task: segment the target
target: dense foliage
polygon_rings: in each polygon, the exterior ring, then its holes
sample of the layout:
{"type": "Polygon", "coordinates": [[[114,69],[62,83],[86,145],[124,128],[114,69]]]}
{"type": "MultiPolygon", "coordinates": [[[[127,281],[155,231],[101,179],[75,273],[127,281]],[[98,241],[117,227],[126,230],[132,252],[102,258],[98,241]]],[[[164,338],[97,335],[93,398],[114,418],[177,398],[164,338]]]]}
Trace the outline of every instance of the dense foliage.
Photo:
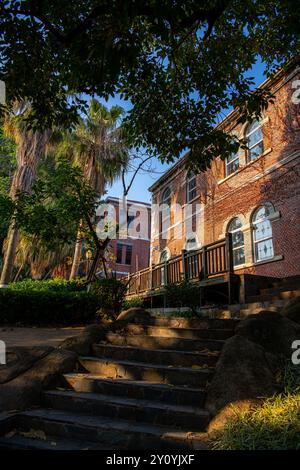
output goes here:
{"type": "Polygon", "coordinates": [[[82,291],[74,291],[66,289],[54,290],[52,289],[42,290],[14,288],[13,286],[7,289],[0,289],[0,298],[1,324],[24,325],[44,326],[85,324],[93,320],[99,307],[98,299],[89,293],[82,291]]]}
{"type": "Polygon", "coordinates": [[[61,279],[38,280],[26,279],[22,281],[16,282],[10,284],[9,289],[16,291],[31,291],[39,292],[43,291],[50,292],[76,292],[85,290],[86,288],[84,279],[78,279],[67,281],[69,280],[61,279]]]}
{"type": "Polygon", "coordinates": [[[11,0],[0,4],[1,35],[0,40],[0,78],[7,83],[8,103],[21,98],[31,99],[33,109],[30,121],[49,127],[74,122],[86,96],[96,94],[104,98],[118,91],[131,100],[134,107],[127,120],[128,133],[134,143],[145,145],[164,160],[172,160],[189,148],[191,161],[198,169],[207,166],[211,158],[218,154],[225,155],[232,150],[231,140],[219,129],[213,129],[225,109],[237,106],[245,119],[260,112],[270,97],[267,92],[252,93],[254,83],[248,72],[258,59],[265,63],[267,74],[299,52],[300,11],[293,0],[189,0],[184,2],[176,0],[116,0],[109,2],[105,0],[54,0],[43,2],[32,0],[11,0]]]}
{"type": "Polygon", "coordinates": [[[123,282],[114,277],[112,278],[104,278],[92,283],[90,292],[97,297],[100,305],[99,314],[111,314],[116,317],[120,312],[122,308],[125,299],[125,295],[127,290],[127,285],[123,282]]]}
{"type": "Polygon", "coordinates": [[[166,293],[167,303],[170,307],[186,307],[190,309],[194,313],[196,313],[200,306],[200,297],[201,291],[199,285],[195,283],[192,283],[184,279],[180,284],[169,284],[165,286],[166,293]]]}

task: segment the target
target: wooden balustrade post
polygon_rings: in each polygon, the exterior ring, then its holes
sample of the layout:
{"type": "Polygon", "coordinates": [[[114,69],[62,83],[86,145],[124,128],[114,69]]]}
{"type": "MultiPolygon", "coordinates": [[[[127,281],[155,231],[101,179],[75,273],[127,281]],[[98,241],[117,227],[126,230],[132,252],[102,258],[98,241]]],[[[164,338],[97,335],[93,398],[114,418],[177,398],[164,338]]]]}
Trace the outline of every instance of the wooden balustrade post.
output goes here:
{"type": "Polygon", "coordinates": [[[183,249],[182,252],[182,278],[183,280],[187,279],[186,264],[186,250],[183,249]]]}
{"type": "Polygon", "coordinates": [[[202,273],[203,279],[206,279],[207,275],[207,269],[206,256],[207,250],[205,245],[203,248],[203,253],[202,257],[203,255],[202,262],[202,273]]]}
{"type": "Polygon", "coordinates": [[[232,235],[231,233],[227,233],[226,238],[226,251],[227,261],[228,281],[228,303],[231,304],[232,302],[232,283],[233,263],[232,242],[232,235]]]}

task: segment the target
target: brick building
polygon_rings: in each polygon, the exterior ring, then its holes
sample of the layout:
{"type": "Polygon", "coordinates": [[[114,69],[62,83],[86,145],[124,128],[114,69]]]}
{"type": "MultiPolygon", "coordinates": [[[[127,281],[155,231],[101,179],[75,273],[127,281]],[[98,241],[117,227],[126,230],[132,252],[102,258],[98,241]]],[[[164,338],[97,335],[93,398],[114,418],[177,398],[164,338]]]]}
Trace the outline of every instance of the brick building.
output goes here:
{"type": "Polygon", "coordinates": [[[159,210],[154,209],[152,215],[151,260],[152,265],[180,255],[183,250],[193,250],[221,239],[230,231],[232,240],[233,266],[235,275],[246,273],[264,276],[285,277],[300,274],[300,100],[299,96],[300,80],[300,66],[285,71],[281,71],[271,80],[266,80],[260,87],[270,87],[274,97],[274,103],[269,105],[261,119],[243,125],[237,123],[238,114],[235,109],[218,125],[234,137],[247,138],[248,150],[241,149],[225,161],[218,158],[212,164],[211,169],[198,175],[188,174],[184,164],[185,156],[149,188],[153,195],[153,206],[164,205],[159,210]]]}
{"type": "Polygon", "coordinates": [[[108,197],[105,202],[105,206],[101,206],[103,223],[108,223],[117,227],[115,235],[110,242],[109,250],[109,259],[108,268],[119,277],[121,277],[145,268],[149,266],[150,246],[151,208],[150,204],[143,202],[128,200],[125,203],[120,199],[113,197],[108,197]]]}

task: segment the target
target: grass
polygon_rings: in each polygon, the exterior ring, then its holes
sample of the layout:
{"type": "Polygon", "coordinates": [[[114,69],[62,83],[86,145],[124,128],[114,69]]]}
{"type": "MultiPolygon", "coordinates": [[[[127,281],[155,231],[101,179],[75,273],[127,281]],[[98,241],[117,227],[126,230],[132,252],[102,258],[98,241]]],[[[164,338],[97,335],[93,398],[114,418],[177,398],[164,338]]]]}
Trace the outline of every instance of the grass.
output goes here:
{"type": "Polygon", "coordinates": [[[283,384],[283,392],[270,398],[264,400],[262,404],[249,411],[245,412],[237,411],[233,418],[228,421],[225,427],[218,435],[212,448],[222,450],[277,450],[300,449],[300,366],[288,365],[285,370],[283,384]]]}

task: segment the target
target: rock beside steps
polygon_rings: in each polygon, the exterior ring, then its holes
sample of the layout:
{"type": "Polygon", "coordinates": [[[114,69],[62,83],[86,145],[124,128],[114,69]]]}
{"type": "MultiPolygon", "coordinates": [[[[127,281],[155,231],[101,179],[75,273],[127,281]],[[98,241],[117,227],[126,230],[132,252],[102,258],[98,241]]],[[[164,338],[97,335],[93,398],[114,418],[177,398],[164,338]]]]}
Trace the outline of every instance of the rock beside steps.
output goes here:
{"type": "Polygon", "coordinates": [[[206,396],[206,389],[213,375],[216,363],[225,340],[232,336],[237,322],[233,320],[192,320],[165,317],[157,319],[137,319],[116,333],[108,333],[102,342],[93,345],[91,357],[79,357],[77,370],[61,377],[61,386],[57,389],[44,392],[42,408],[32,409],[18,414],[9,430],[0,428],[0,448],[17,449],[62,449],[79,450],[92,449],[115,450],[193,450],[206,448],[205,433],[210,417],[208,412],[203,408],[206,396]]]}

